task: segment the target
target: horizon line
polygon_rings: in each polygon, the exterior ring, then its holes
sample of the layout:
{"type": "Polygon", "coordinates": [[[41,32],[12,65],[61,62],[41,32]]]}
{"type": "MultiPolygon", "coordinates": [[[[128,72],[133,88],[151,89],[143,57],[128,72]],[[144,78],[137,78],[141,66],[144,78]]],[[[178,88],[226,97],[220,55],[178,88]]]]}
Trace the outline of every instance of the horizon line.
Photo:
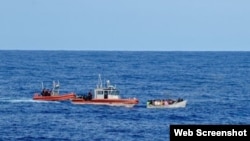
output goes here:
{"type": "Polygon", "coordinates": [[[72,50],[66,49],[0,49],[0,51],[105,51],[110,52],[108,51],[113,51],[120,52],[118,51],[125,52],[250,52],[250,50],[89,50],[73,49],[72,50]]]}

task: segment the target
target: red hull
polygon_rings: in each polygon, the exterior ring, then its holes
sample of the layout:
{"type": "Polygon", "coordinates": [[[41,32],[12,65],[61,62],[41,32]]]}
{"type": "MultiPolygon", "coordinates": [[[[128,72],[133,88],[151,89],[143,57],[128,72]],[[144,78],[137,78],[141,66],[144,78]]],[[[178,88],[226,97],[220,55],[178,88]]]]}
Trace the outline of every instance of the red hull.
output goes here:
{"type": "Polygon", "coordinates": [[[72,93],[67,93],[69,94],[65,94],[53,96],[43,96],[39,94],[35,94],[33,98],[33,100],[49,101],[63,101],[70,100],[76,97],[76,94],[72,93]]]}
{"type": "Polygon", "coordinates": [[[81,98],[76,98],[71,100],[73,104],[86,104],[101,105],[125,105],[129,106],[127,105],[132,105],[132,106],[137,104],[139,103],[138,99],[133,98],[135,99],[99,99],[85,100],[81,98]]]}

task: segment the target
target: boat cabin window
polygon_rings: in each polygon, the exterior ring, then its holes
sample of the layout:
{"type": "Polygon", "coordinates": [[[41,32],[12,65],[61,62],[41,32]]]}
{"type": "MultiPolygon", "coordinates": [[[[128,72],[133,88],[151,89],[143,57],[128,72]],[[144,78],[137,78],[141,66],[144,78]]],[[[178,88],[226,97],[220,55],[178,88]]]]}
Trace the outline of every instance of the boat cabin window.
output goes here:
{"type": "Polygon", "coordinates": [[[103,91],[97,91],[98,96],[99,95],[102,95],[103,93],[103,91]]]}
{"type": "Polygon", "coordinates": [[[120,94],[118,90],[106,90],[102,91],[97,91],[98,96],[99,95],[104,95],[102,94],[107,95],[119,95],[120,94]]]}
{"type": "Polygon", "coordinates": [[[110,94],[113,95],[119,95],[119,91],[115,91],[117,90],[113,91],[110,91],[110,94]]]}

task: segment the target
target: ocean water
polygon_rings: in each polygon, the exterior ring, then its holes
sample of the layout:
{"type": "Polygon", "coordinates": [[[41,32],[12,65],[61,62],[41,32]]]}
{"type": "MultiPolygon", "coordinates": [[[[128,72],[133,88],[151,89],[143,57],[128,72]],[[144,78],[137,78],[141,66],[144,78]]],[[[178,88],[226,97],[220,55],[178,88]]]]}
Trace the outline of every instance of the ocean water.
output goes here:
{"type": "Polygon", "coordinates": [[[250,52],[175,52],[103,51],[5,51],[1,50],[0,56],[0,140],[29,141],[45,140],[52,141],[140,141],[165,141],[169,140],[169,125],[174,124],[250,124],[250,52]],[[61,89],[60,93],[69,92],[75,92],[78,94],[83,94],[96,87],[98,80],[98,74],[101,74],[103,81],[109,80],[120,89],[122,97],[131,98],[135,97],[139,99],[139,104],[132,108],[121,107],[103,106],[74,105],[70,101],[60,102],[40,102],[32,100],[33,94],[41,91],[41,83],[50,88],[53,80],[60,82],[61,89]],[[180,98],[189,100],[185,108],[171,109],[146,109],[146,101],[150,99],[161,98],[180,98]]]}

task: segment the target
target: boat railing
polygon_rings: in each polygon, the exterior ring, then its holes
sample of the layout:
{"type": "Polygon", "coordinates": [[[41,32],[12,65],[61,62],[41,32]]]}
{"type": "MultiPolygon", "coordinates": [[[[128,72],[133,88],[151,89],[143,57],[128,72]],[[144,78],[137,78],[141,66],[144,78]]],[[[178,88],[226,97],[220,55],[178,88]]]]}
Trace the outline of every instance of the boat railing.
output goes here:
{"type": "Polygon", "coordinates": [[[53,82],[53,85],[51,95],[59,95],[59,91],[60,85],[58,80],[57,83],[54,81],[53,82]]]}

